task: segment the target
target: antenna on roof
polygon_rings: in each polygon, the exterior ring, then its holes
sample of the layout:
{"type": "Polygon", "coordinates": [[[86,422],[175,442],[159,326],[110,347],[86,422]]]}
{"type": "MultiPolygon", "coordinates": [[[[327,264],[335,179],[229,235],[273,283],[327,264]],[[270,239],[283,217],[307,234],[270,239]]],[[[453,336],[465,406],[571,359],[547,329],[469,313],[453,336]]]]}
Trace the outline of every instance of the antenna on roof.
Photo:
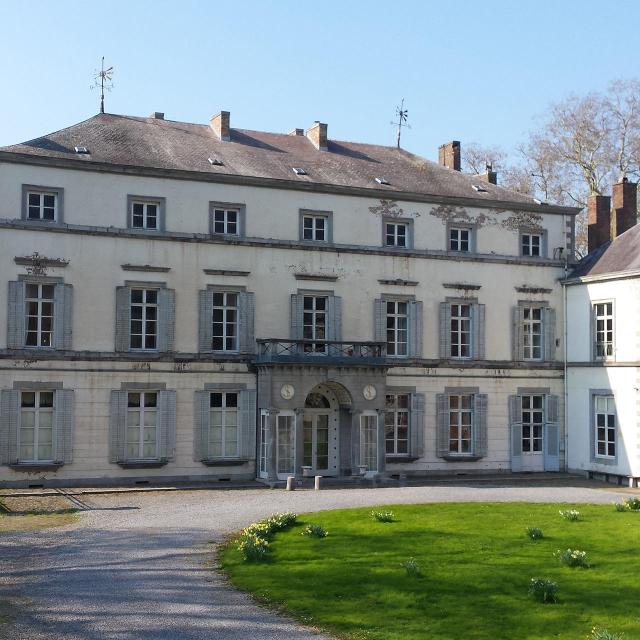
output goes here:
{"type": "Polygon", "coordinates": [[[104,114],[104,94],[105,90],[110,91],[113,86],[112,80],[114,71],[112,66],[106,69],[104,67],[104,55],[101,62],[101,70],[95,72],[94,79],[94,83],[91,87],[91,89],[100,88],[101,92],[100,113],[104,114]]]}
{"type": "Polygon", "coordinates": [[[397,122],[392,121],[391,124],[398,126],[397,139],[397,148],[400,148],[401,131],[403,127],[411,128],[407,122],[408,116],[408,110],[404,108],[404,98],[402,98],[400,106],[396,108],[396,115],[398,119],[397,122]]]}

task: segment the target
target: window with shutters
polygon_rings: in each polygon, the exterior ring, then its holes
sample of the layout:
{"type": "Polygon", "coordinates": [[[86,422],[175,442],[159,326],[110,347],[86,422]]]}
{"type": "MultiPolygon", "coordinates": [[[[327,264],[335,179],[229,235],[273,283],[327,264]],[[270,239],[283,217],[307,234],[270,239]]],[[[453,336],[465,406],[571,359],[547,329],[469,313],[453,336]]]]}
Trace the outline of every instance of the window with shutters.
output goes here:
{"type": "Polygon", "coordinates": [[[209,398],[209,424],[207,438],[207,458],[234,458],[239,456],[239,441],[238,392],[211,392],[209,398]]]}
{"type": "Polygon", "coordinates": [[[473,411],[473,395],[467,394],[449,394],[448,399],[449,446],[449,453],[454,454],[472,454],[474,412],[473,411]]]}
{"type": "Polygon", "coordinates": [[[613,358],[614,354],[614,322],[613,301],[604,301],[593,304],[592,313],[593,313],[594,351],[594,357],[598,360],[603,360],[613,358]]]}
{"type": "Polygon", "coordinates": [[[21,391],[20,396],[20,421],[18,433],[18,461],[22,463],[45,462],[52,462],[54,458],[54,432],[55,392],[51,390],[44,391],[21,391]]]}
{"type": "Polygon", "coordinates": [[[303,340],[313,341],[315,342],[304,344],[304,352],[309,353],[326,353],[327,345],[320,341],[327,340],[327,296],[319,296],[303,295],[303,340]]]}
{"type": "Polygon", "coordinates": [[[544,395],[538,394],[527,394],[521,396],[522,443],[522,453],[542,453],[543,434],[544,422],[544,395]]]}
{"type": "Polygon", "coordinates": [[[134,229],[155,231],[164,230],[166,198],[155,198],[129,195],[127,199],[128,205],[128,227],[134,229]]]}
{"type": "Polygon", "coordinates": [[[131,295],[130,324],[130,348],[133,350],[156,350],[158,343],[158,289],[145,289],[131,288],[131,295]]]}
{"type": "Polygon", "coordinates": [[[213,293],[212,336],[212,350],[217,351],[229,351],[233,352],[238,350],[238,304],[239,292],[217,291],[213,293]]]}
{"type": "Polygon", "coordinates": [[[523,360],[543,360],[543,307],[526,305],[522,309],[522,318],[523,360]]]}
{"type": "Polygon", "coordinates": [[[22,218],[31,221],[40,221],[52,223],[58,222],[62,222],[63,188],[43,187],[28,185],[22,185],[22,218]]]}
{"type": "Polygon", "coordinates": [[[472,353],[471,349],[472,341],[472,337],[471,333],[472,327],[472,313],[470,304],[463,304],[453,303],[451,306],[450,331],[450,357],[455,358],[470,358],[472,353]]]}
{"type": "Polygon", "coordinates": [[[146,391],[142,392],[128,392],[127,397],[126,440],[126,459],[131,460],[153,460],[158,458],[158,393],[154,391],[146,391]]]}
{"type": "Polygon", "coordinates": [[[595,458],[616,458],[616,415],[614,399],[613,395],[593,395],[595,425],[594,423],[595,435],[594,441],[595,445],[595,458]]]}
{"type": "Polygon", "coordinates": [[[385,302],[386,308],[386,332],[387,356],[407,356],[408,352],[408,301],[388,300],[385,302]]]}
{"type": "Polygon", "coordinates": [[[54,299],[55,285],[48,284],[25,283],[25,346],[32,347],[53,347],[54,316],[54,299]]]}
{"type": "Polygon", "coordinates": [[[385,432],[386,454],[390,456],[399,455],[408,455],[409,451],[410,400],[410,394],[387,394],[385,408],[385,432]]]}

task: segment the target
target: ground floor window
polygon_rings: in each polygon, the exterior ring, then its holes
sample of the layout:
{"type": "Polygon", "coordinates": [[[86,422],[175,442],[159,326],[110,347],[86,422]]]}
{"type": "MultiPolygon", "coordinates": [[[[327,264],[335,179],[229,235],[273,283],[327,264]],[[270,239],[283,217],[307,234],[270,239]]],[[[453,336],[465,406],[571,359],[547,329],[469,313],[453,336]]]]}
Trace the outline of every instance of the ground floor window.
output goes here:
{"type": "Polygon", "coordinates": [[[534,394],[536,395],[521,395],[521,402],[522,430],[522,453],[542,453],[542,448],[544,417],[544,395],[534,394]]]}
{"type": "Polygon", "coordinates": [[[377,415],[362,415],[360,419],[360,464],[367,467],[367,471],[377,471],[378,463],[378,448],[377,441],[378,437],[377,430],[377,415]]]}
{"type": "Polygon", "coordinates": [[[129,392],[127,396],[126,451],[127,459],[134,460],[154,459],[158,457],[157,419],[158,413],[158,392],[146,392],[129,392]]]}
{"type": "Polygon", "coordinates": [[[268,458],[268,444],[267,440],[268,434],[268,421],[269,417],[267,411],[262,411],[260,415],[260,439],[259,462],[259,468],[261,476],[266,477],[268,472],[267,468],[268,458]]]}
{"type": "Polygon", "coordinates": [[[208,442],[208,455],[212,458],[238,457],[238,443],[238,392],[211,392],[210,397],[210,412],[208,442]]]}
{"type": "Polygon", "coordinates": [[[469,454],[472,452],[473,420],[473,395],[469,394],[451,394],[448,396],[449,406],[449,452],[455,454],[469,454]]]}
{"type": "Polygon", "coordinates": [[[295,417],[292,415],[278,415],[277,420],[277,472],[280,474],[290,474],[294,472],[295,462],[295,417]]]}
{"type": "Polygon", "coordinates": [[[409,416],[410,398],[409,394],[386,394],[385,421],[385,433],[386,455],[407,455],[409,451],[409,416]]]}
{"type": "Polygon", "coordinates": [[[51,391],[23,391],[20,395],[19,462],[49,462],[53,460],[53,439],[54,399],[55,393],[51,391]]]}
{"type": "Polygon", "coordinates": [[[607,457],[612,458],[616,456],[616,418],[614,400],[614,396],[600,395],[594,396],[595,430],[595,440],[596,448],[595,453],[597,457],[607,457]]]}

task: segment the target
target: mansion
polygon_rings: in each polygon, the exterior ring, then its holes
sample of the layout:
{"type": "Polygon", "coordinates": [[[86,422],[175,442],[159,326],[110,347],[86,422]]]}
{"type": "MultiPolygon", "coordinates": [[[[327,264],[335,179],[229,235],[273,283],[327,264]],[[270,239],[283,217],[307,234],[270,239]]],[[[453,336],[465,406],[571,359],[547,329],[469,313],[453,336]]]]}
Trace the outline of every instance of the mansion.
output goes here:
{"type": "Polygon", "coordinates": [[[498,186],[494,171],[472,176],[460,170],[460,142],[441,145],[437,164],[398,148],[331,140],[324,122],[285,135],[232,128],[229,113],[222,110],[206,125],[169,121],[159,112],[147,118],[102,114],[57,132],[0,151],[0,486],[62,486],[260,479],[272,485],[290,476],[371,477],[494,472],[581,471],[634,480],[639,477],[640,335],[635,324],[622,331],[614,323],[639,312],[640,236],[635,225],[635,184],[614,185],[614,204],[593,200],[593,255],[576,266],[574,256],[576,208],[554,206],[498,186]],[[624,301],[625,282],[610,274],[617,271],[633,281],[635,294],[624,301]]]}

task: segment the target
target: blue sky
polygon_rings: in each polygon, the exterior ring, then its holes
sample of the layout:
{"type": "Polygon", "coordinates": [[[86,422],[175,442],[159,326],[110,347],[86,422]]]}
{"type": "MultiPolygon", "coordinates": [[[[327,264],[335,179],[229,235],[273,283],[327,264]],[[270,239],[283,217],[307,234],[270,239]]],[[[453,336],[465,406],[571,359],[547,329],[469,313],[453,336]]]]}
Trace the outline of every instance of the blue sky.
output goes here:
{"type": "Polygon", "coordinates": [[[144,116],[162,110],[171,119],[205,123],[218,109],[230,110],[232,127],[283,132],[320,120],[329,123],[329,138],[395,145],[395,129],[389,124],[400,101],[404,96],[412,129],[403,133],[403,148],[433,159],[439,144],[452,139],[512,149],[532,129],[550,102],[575,94],[602,89],[614,78],[640,77],[637,2],[622,0],[518,0],[369,2],[218,1],[112,0],[104,3],[61,0],[0,0],[0,146],[26,140],[85,119],[98,112],[99,92],[89,89],[102,54],[115,69],[114,87],[105,100],[107,112],[144,116]]]}

